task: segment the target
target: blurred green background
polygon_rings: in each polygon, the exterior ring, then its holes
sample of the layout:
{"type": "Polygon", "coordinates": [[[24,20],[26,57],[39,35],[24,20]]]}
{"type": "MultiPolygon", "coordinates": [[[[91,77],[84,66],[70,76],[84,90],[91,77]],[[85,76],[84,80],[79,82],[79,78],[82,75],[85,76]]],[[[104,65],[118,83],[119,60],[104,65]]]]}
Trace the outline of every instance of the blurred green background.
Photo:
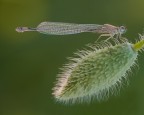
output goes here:
{"type": "Polygon", "coordinates": [[[123,36],[128,37],[130,41],[135,42],[135,39],[138,38],[138,33],[143,33],[144,21],[144,0],[0,0],[0,115],[144,115],[144,75],[144,54],[140,53],[138,60],[139,64],[139,67],[129,79],[129,85],[122,88],[120,94],[116,96],[111,96],[108,101],[99,102],[95,101],[89,104],[78,104],[71,106],[56,103],[51,94],[54,83],[60,67],[67,62],[66,57],[72,56],[77,49],[81,49],[86,45],[84,44],[93,43],[97,39],[98,35],[87,33],[64,36],[57,36],[45,35],[35,32],[17,33],[14,29],[18,26],[25,26],[36,27],[40,22],[45,21],[70,22],[77,23],[88,23],[103,24],[107,23],[115,25],[123,25],[127,27],[129,31],[123,36]]]}

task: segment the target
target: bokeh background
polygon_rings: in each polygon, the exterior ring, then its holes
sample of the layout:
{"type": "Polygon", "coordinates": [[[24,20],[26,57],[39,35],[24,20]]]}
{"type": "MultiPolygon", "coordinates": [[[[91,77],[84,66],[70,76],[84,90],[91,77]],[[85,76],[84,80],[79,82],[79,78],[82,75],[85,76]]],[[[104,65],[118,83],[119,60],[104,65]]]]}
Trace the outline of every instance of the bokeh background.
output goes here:
{"type": "Polygon", "coordinates": [[[78,104],[71,106],[56,103],[51,94],[54,83],[60,67],[67,62],[66,57],[72,56],[77,49],[82,49],[87,43],[93,43],[97,39],[98,35],[89,33],[85,33],[81,34],[64,36],[57,36],[45,35],[35,32],[17,33],[14,29],[18,26],[25,26],[36,27],[40,22],[45,21],[70,22],[77,23],[89,23],[102,24],[109,23],[117,26],[122,25],[126,26],[128,30],[124,36],[134,43],[137,37],[138,39],[138,33],[143,33],[144,23],[144,0],[0,0],[0,115],[144,115],[144,54],[140,53],[138,60],[139,64],[139,68],[137,71],[133,71],[134,74],[129,78],[129,85],[122,88],[120,94],[116,96],[112,96],[106,101],[99,102],[96,100],[89,104],[78,104]]]}

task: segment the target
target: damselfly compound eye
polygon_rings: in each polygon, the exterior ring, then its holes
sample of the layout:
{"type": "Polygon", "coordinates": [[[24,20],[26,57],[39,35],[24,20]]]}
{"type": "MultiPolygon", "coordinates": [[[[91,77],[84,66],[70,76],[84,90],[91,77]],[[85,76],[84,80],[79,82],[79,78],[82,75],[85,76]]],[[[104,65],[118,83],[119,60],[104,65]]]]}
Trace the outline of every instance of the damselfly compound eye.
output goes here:
{"type": "Polygon", "coordinates": [[[125,26],[120,26],[120,31],[123,35],[124,32],[125,34],[127,30],[125,26]]]}

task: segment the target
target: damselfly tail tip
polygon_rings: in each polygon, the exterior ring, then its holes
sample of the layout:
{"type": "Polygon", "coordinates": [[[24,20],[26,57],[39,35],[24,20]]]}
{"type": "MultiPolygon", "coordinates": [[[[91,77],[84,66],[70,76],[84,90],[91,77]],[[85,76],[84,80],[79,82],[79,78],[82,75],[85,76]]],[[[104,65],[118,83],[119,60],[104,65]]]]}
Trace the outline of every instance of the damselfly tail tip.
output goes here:
{"type": "Polygon", "coordinates": [[[29,31],[28,27],[18,27],[17,26],[16,31],[21,33],[27,31],[29,31]]]}
{"type": "Polygon", "coordinates": [[[16,30],[18,32],[22,32],[20,33],[27,31],[33,31],[35,30],[27,27],[17,27],[16,30]]]}

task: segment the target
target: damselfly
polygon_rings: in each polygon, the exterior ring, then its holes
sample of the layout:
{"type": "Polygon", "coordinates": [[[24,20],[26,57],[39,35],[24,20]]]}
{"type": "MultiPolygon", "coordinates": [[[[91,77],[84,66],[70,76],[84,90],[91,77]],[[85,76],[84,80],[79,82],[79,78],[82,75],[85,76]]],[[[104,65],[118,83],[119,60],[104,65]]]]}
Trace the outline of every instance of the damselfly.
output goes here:
{"type": "Polygon", "coordinates": [[[120,37],[120,36],[126,32],[126,28],[123,26],[121,26],[119,27],[108,24],[98,25],[100,24],[79,24],[71,23],[55,22],[43,22],[39,24],[36,28],[24,27],[17,27],[16,30],[18,32],[33,31],[37,31],[44,34],[59,35],[63,35],[76,34],[86,32],[98,33],[101,34],[99,38],[102,36],[109,36],[109,38],[111,38],[115,36],[116,35],[120,37]]]}

